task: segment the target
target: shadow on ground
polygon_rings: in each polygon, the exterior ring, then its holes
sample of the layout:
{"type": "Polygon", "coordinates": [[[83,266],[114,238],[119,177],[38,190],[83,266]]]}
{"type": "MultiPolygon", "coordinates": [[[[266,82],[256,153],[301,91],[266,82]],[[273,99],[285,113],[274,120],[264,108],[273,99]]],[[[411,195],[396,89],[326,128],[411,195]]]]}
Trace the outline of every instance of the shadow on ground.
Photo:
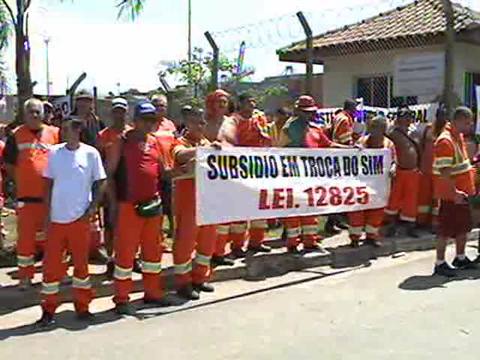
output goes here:
{"type": "Polygon", "coordinates": [[[468,280],[476,280],[480,279],[480,269],[475,270],[459,270],[457,276],[452,278],[448,278],[443,276],[433,275],[426,276],[418,275],[412,276],[406,279],[400,283],[398,287],[403,290],[414,291],[421,291],[428,290],[436,288],[443,288],[449,283],[468,280]]]}

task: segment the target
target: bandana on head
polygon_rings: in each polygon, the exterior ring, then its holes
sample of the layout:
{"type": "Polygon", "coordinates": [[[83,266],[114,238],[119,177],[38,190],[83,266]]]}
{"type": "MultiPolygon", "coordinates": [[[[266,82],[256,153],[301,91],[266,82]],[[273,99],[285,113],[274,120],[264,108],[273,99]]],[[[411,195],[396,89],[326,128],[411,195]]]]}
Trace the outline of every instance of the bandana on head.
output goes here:
{"type": "Polygon", "coordinates": [[[230,94],[223,90],[219,89],[215,91],[206,96],[206,114],[208,120],[217,116],[215,106],[221,97],[225,97],[229,98],[230,94]]]}

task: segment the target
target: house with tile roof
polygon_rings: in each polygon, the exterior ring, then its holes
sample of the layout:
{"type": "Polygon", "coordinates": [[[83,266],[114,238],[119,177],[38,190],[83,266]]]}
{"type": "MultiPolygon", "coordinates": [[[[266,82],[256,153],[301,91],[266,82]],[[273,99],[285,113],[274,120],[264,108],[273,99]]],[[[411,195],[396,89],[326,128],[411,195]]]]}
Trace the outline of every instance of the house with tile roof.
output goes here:
{"type": "MultiPolygon", "coordinates": [[[[362,97],[367,105],[386,107],[395,106],[407,100],[410,104],[432,102],[440,96],[442,92],[432,85],[430,93],[426,93],[424,88],[418,95],[414,89],[407,95],[399,89],[398,83],[403,80],[403,76],[393,77],[399,70],[399,63],[407,63],[412,59],[434,59],[445,55],[446,21],[442,0],[418,0],[409,4],[344,27],[318,35],[313,40],[314,63],[324,65],[323,93],[325,106],[339,106],[346,97],[362,97]]],[[[458,4],[453,4],[456,32],[454,70],[455,91],[458,98],[469,106],[476,107],[474,89],[476,85],[480,85],[480,13],[458,4]]],[[[306,41],[292,44],[277,51],[280,61],[295,62],[306,62],[306,41]]],[[[416,81],[422,85],[422,81],[429,83],[433,80],[422,79],[416,81]]]]}

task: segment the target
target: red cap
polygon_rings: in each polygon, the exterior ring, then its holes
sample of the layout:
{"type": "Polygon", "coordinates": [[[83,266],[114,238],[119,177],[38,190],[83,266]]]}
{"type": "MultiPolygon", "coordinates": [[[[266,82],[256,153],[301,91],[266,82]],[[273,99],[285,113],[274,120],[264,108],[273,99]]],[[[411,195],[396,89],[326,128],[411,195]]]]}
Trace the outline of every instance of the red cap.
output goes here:
{"type": "Polygon", "coordinates": [[[313,97],[307,95],[303,95],[298,98],[298,99],[295,104],[296,108],[302,111],[311,112],[317,111],[318,107],[313,97]]]}

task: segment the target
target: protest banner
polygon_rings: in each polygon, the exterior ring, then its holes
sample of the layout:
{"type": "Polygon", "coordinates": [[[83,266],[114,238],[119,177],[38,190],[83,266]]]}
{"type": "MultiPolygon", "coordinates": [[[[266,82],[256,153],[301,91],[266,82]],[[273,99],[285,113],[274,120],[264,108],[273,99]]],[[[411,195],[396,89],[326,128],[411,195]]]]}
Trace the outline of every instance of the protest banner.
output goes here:
{"type": "Polygon", "coordinates": [[[202,225],[217,224],[243,220],[264,219],[346,212],[384,207],[387,202],[389,190],[389,172],[391,164],[391,153],[383,149],[291,149],[269,148],[236,148],[217,150],[200,147],[197,151],[196,166],[196,176],[197,224],[202,225]]]}
{"type": "Polygon", "coordinates": [[[58,97],[52,100],[52,105],[53,105],[55,110],[61,109],[60,110],[62,111],[62,115],[65,117],[69,116],[72,110],[71,107],[70,100],[70,96],[61,96],[63,97],[58,97]]]}

